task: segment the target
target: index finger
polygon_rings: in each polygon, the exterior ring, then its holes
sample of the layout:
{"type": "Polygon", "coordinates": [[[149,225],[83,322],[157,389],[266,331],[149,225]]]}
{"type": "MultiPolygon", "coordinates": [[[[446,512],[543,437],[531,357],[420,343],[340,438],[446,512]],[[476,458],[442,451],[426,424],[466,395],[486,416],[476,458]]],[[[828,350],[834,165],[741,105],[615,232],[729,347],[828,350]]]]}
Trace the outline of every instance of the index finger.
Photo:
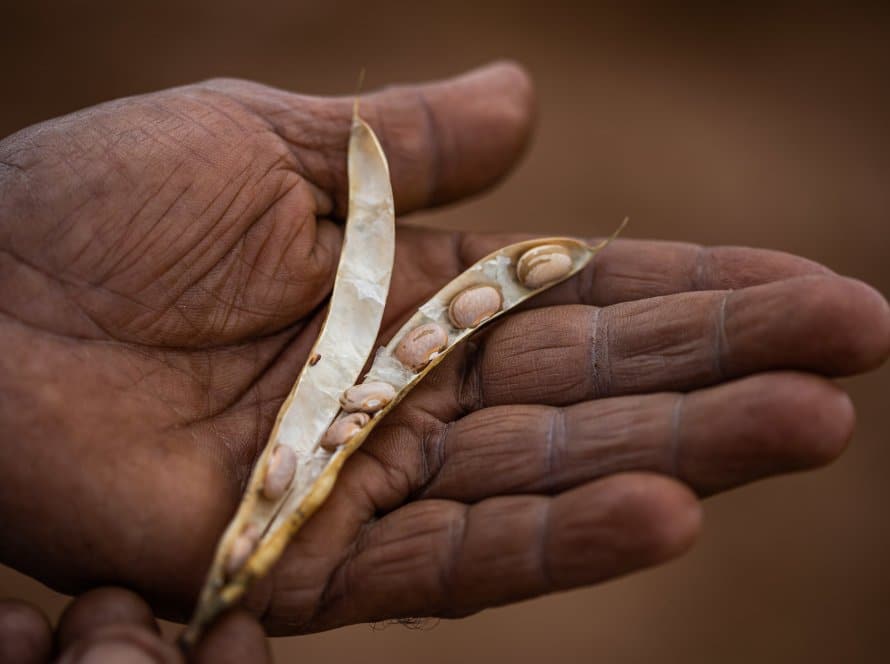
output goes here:
{"type": "MultiPolygon", "coordinates": [[[[586,304],[599,306],[691,291],[736,289],[812,274],[833,274],[831,270],[811,260],[780,251],[732,246],[707,247],[692,243],[646,240],[617,239],[596,255],[589,265],[576,276],[535,298],[533,306],[548,306],[556,304],[586,304]]],[[[514,234],[465,234],[458,245],[461,265],[467,267],[489,253],[508,244],[528,239],[534,236],[514,234]]],[[[593,238],[588,243],[595,244],[601,238],[593,238]]]]}

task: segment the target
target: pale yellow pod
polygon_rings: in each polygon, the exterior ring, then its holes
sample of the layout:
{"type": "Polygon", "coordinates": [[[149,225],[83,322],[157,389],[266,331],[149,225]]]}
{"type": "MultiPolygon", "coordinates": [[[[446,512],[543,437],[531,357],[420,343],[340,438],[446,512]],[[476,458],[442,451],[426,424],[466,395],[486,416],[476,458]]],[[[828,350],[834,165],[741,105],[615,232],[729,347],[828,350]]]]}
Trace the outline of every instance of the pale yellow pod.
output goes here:
{"type": "Polygon", "coordinates": [[[182,638],[183,645],[195,644],[203,629],[220,613],[237,601],[249,583],[243,572],[251,565],[242,565],[243,554],[256,559],[263,546],[250,546],[245,533],[260,532],[264,541],[274,529],[275,520],[301,508],[312,488],[328,482],[323,473],[331,453],[318,445],[341,408],[339,400],[342,394],[356,383],[376,342],[391,279],[395,244],[394,205],[388,167],[382,148],[371,128],[359,117],[356,106],[350,131],[347,163],[349,186],[349,205],[339,263],[326,317],[307,361],[279,412],[264,450],[258,459],[239,508],[219,542],[192,620],[182,638]],[[286,447],[293,455],[293,460],[283,451],[286,447]],[[240,569],[234,578],[230,570],[240,569]]]}
{"type": "Polygon", "coordinates": [[[350,211],[343,251],[328,315],[307,364],[280,412],[266,449],[259,460],[238,513],[218,546],[217,554],[194,617],[182,639],[185,645],[194,644],[205,626],[241,598],[251,583],[271,569],[292,537],[327,499],[346,460],[388,413],[466,337],[536,295],[578,273],[617,234],[593,247],[572,238],[547,238],[516,243],[485,256],[430,298],[377,353],[362,384],[355,384],[379,328],[392,268],[393,210],[385,159],[373,132],[355,116],[349,152],[350,211]],[[274,445],[284,445],[296,453],[295,474],[279,500],[262,500],[264,481],[274,470],[274,445]],[[384,394],[379,408],[374,393],[384,394]],[[382,219],[374,218],[382,210],[382,219]]]}

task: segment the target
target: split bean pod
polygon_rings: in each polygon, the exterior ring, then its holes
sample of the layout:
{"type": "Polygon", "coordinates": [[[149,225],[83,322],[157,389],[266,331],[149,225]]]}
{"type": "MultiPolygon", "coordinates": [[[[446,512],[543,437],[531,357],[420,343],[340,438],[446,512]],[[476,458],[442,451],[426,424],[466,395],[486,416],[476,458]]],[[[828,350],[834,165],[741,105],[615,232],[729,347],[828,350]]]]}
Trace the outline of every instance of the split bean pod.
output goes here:
{"type": "Polygon", "coordinates": [[[350,201],[342,252],[327,317],[308,360],[280,411],[264,452],[259,457],[239,509],[221,539],[194,616],[181,641],[192,646],[213,619],[240,599],[252,581],[270,571],[292,536],[327,498],[346,459],[360,446],[380,420],[408,394],[410,390],[470,334],[534,296],[579,272],[612,238],[592,247],[571,238],[534,239],[508,246],[484,257],[446,285],[418,310],[376,355],[362,383],[357,381],[377,338],[392,272],[394,249],[394,209],[387,162],[376,136],[354,111],[348,154],[350,201]]]}

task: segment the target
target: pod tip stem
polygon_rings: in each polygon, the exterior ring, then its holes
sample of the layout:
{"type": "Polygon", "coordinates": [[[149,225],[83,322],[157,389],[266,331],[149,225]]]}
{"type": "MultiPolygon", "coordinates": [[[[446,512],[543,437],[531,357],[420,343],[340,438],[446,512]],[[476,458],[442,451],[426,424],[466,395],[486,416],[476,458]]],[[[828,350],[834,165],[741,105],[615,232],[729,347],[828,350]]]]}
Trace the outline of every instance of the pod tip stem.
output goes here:
{"type": "Polygon", "coordinates": [[[595,245],[588,245],[588,249],[593,252],[600,251],[617,238],[627,225],[629,221],[629,217],[625,217],[614,232],[608,237],[595,245]]]}
{"type": "Polygon", "coordinates": [[[357,117],[359,110],[359,103],[366,73],[366,68],[363,66],[360,70],[357,80],[353,108],[353,115],[357,117]]]}

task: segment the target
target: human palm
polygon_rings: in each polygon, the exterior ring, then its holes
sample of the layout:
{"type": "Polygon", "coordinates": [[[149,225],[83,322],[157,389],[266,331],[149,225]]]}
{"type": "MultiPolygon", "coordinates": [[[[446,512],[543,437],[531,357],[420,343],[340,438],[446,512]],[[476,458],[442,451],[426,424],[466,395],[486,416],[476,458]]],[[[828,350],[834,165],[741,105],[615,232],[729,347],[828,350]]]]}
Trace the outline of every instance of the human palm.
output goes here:
{"type": "MultiPolygon", "coordinates": [[[[346,207],[346,154],[352,100],[304,97],[242,81],[224,79],[113,102],[24,130],[0,143],[0,391],[5,440],[0,449],[0,511],[5,527],[0,559],[69,593],[105,582],[137,588],[168,616],[185,617],[281,404],[318,333],[337,262],[346,207]]],[[[771,251],[627,240],[610,245],[585,272],[498,323],[440,365],[379,427],[347,465],[328,502],[297,536],[274,571],[248,598],[274,634],[310,631],[353,622],[419,615],[459,616],[489,606],[614,577],[685,551],[700,527],[696,497],[771,475],[825,463],[840,453],[853,428],[853,407],[840,389],[821,377],[864,371],[883,362],[890,346],[890,314],[879,293],[803,259],[771,251]]],[[[533,102],[527,77],[514,66],[498,65],[450,82],[389,90],[363,98],[361,110],[380,135],[390,166],[399,213],[460,199],[495,182],[519,156],[529,132],[533,102]]],[[[383,340],[418,304],[475,259],[515,238],[401,227],[383,340]]]]}

